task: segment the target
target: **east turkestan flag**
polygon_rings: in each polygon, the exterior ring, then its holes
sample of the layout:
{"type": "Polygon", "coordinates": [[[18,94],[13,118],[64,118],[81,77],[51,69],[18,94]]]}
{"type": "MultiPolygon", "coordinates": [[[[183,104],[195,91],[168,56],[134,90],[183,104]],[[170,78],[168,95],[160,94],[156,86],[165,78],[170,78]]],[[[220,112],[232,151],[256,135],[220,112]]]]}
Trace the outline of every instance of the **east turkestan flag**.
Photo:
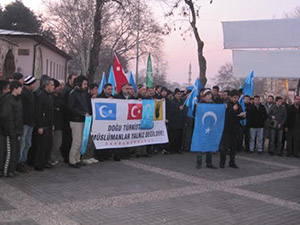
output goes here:
{"type": "Polygon", "coordinates": [[[219,150],[219,146],[221,139],[224,127],[225,117],[225,111],[226,109],[225,104],[198,104],[196,109],[195,124],[192,140],[191,151],[196,152],[215,152],[219,150]]]}
{"type": "Polygon", "coordinates": [[[151,59],[151,55],[149,52],[148,56],[147,65],[146,80],[146,86],[149,87],[153,87],[153,77],[152,64],[151,59]]]}
{"type": "Polygon", "coordinates": [[[117,92],[120,93],[122,88],[122,85],[126,83],[127,85],[128,81],[124,72],[121,64],[116,54],[115,55],[114,62],[114,66],[113,70],[115,78],[117,92]]]}

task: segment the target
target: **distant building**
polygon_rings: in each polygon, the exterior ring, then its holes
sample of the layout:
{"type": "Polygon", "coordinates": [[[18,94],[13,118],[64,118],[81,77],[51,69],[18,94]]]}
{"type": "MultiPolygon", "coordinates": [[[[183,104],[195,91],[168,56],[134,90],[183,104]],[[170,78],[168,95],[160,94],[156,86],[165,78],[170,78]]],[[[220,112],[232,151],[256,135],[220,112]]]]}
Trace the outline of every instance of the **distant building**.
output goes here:
{"type": "Polygon", "coordinates": [[[71,58],[68,54],[61,50],[38,34],[28,33],[23,32],[6,30],[0,29],[0,73],[5,78],[11,77],[14,72],[19,72],[25,75],[33,75],[36,79],[40,79],[41,75],[46,74],[54,78],[62,80],[66,80],[68,72],[68,62],[71,58]]]}

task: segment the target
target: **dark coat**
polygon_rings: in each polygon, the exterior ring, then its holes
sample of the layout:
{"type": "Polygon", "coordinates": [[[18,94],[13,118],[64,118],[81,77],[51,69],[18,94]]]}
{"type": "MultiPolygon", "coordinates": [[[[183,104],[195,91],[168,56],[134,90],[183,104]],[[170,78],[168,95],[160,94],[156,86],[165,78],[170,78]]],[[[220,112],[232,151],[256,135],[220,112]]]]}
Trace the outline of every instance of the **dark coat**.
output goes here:
{"type": "Polygon", "coordinates": [[[243,112],[241,105],[237,103],[233,103],[231,102],[227,104],[227,106],[225,114],[225,121],[223,134],[233,135],[237,135],[238,130],[240,126],[240,120],[244,118],[237,116],[242,112],[243,112]],[[235,112],[233,108],[235,104],[239,105],[238,106],[238,110],[236,111],[235,112]]]}
{"type": "Polygon", "coordinates": [[[35,120],[35,97],[33,93],[26,88],[24,87],[21,94],[22,107],[23,111],[23,121],[24,125],[33,126],[34,126],[35,120]]]}
{"type": "Polygon", "coordinates": [[[184,123],[185,119],[184,110],[180,110],[181,102],[179,101],[175,98],[173,98],[170,103],[169,108],[168,110],[167,108],[167,113],[169,118],[168,119],[169,121],[168,125],[170,129],[183,129],[184,127],[184,123]]]}
{"type": "Polygon", "coordinates": [[[22,108],[22,104],[21,100],[19,96],[15,96],[9,93],[2,97],[1,101],[2,103],[1,112],[2,128],[3,134],[8,136],[15,137],[22,136],[23,132],[23,121],[22,108]]]}
{"type": "Polygon", "coordinates": [[[77,87],[75,87],[70,93],[68,97],[68,108],[70,115],[70,121],[75,122],[84,122],[85,120],[85,116],[88,112],[89,114],[89,109],[86,96],[86,92],[77,87]]]}
{"type": "MultiPolygon", "coordinates": [[[[124,95],[123,96],[123,92],[118,93],[115,97],[117,99],[126,99],[124,95]]],[[[135,99],[135,98],[130,96],[128,99],[135,99]]]]}
{"type": "Polygon", "coordinates": [[[258,109],[254,104],[248,107],[247,112],[247,118],[248,126],[251,128],[263,128],[264,126],[265,121],[267,118],[267,113],[265,108],[260,102],[258,109]]]}
{"type": "Polygon", "coordinates": [[[299,128],[299,124],[295,124],[296,122],[296,117],[297,115],[300,120],[300,107],[296,108],[295,105],[290,105],[288,108],[287,113],[287,117],[286,124],[287,128],[291,131],[294,129],[295,125],[299,128]]]}
{"type": "Polygon", "coordinates": [[[67,83],[61,93],[62,98],[64,102],[64,104],[62,110],[63,117],[65,120],[69,120],[69,116],[68,103],[68,97],[73,88],[73,86],[72,86],[68,83],[67,83]]]}
{"type": "Polygon", "coordinates": [[[37,128],[52,129],[53,125],[53,108],[54,110],[53,103],[53,98],[52,94],[49,93],[44,90],[42,90],[36,94],[36,114],[35,118],[36,122],[36,126],[37,128]]]}
{"type": "Polygon", "coordinates": [[[64,102],[62,97],[59,93],[58,95],[53,95],[54,113],[53,124],[54,122],[54,130],[62,130],[63,128],[63,119],[62,110],[64,106],[64,102]]]}
{"type": "MultiPolygon", "coordinates": [[[[106,96],[106,95],[103,90],[101,93],[97,98],[106,98],[106,99],[110,97],[106,96]]],[[[113,96],[109,96],[113,98],[115,97],[113,96]]]]}

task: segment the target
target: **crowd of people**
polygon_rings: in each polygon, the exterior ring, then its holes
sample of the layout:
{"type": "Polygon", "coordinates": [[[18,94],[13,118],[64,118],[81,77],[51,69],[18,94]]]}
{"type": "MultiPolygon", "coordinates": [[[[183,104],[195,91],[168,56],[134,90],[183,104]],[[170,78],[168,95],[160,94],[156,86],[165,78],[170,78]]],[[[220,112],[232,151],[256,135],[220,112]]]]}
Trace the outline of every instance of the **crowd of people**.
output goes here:
{"type": "MultiPolygon", "coordinates": [[[[138,85],[137,94],[131,84],[123,84],[120,92],[112,96],[113,88],[111,84],[106,84],[102,92],[98,95],[98,84],[89,84],[85,76],[72,74],[68,78],[67,84],[43,74],[40,80],[40,85],[37,89],[36,80],[33,76],[24,77],[21,73],[15,73],[10,80],[0,80],[0,176],[14,177],[18,173],[27,173],[34,169],[38,171],[49,169],[58,164],[64,162],[73,168],[79,168],[88,164],[111,159],[118,161],[132,157],[150,157],[155,154],[179,154],[190,151],[191,142],[194,125],[194,118],[188,116],[188,109],[185,103],[192,90],[188,89],[183,91],[177,88],[173,91],[159,85],[154,88],[138,85]],[[82,157],[80,153],[82,143],[85,115],[92,115],[91,98],[142,99],[164,99],[166,104],[166,124],[168,132],[169,143],[118,149],[108,149],[96,150],[91,137],[86,152],[82,157]]],[[[220,153],[219,168],[225,168],[226,158],[229,154],[229,167],[238,168],[235,159],[236,152],[241,151],[262,153],[267,152],[271,155],[300,157],[300,97],[295,95],[293,103],[289,104],[280,97],[269,96],[263,105],[259,96],[244,96],[245,109],[238,103],[242,94],[241,90],[221,91],[216,85],[211,89],[204,89],[200,91],[197,103],[207,103],[226,104],[225,122],[223,134],[219,149],[220,153]]],[[[216,169],[212,162],[213,153],[206,152],[206,167],[216,169]]],[[[200,169],[202,165],[202,157],[204,153],[197,153],[196,168],[200,169]]]]}

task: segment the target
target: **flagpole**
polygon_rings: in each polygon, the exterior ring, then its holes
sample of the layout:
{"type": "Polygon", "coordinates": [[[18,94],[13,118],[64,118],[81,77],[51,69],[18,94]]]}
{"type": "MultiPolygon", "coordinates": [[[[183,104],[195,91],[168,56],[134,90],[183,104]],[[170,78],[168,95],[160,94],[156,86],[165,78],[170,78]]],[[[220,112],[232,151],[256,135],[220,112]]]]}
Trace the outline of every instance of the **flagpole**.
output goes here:
{"type": "Polygon", "coordinates": [[[139,38],[140,22],[140,0],[138,0],[138,13],[137,24],[138,22],[137,29],[137,33],[136,48],[137,46],[136,55],[136,78],[135,80],[137,84],[138,82],[138,76],[139,60],[139,38]]]}

